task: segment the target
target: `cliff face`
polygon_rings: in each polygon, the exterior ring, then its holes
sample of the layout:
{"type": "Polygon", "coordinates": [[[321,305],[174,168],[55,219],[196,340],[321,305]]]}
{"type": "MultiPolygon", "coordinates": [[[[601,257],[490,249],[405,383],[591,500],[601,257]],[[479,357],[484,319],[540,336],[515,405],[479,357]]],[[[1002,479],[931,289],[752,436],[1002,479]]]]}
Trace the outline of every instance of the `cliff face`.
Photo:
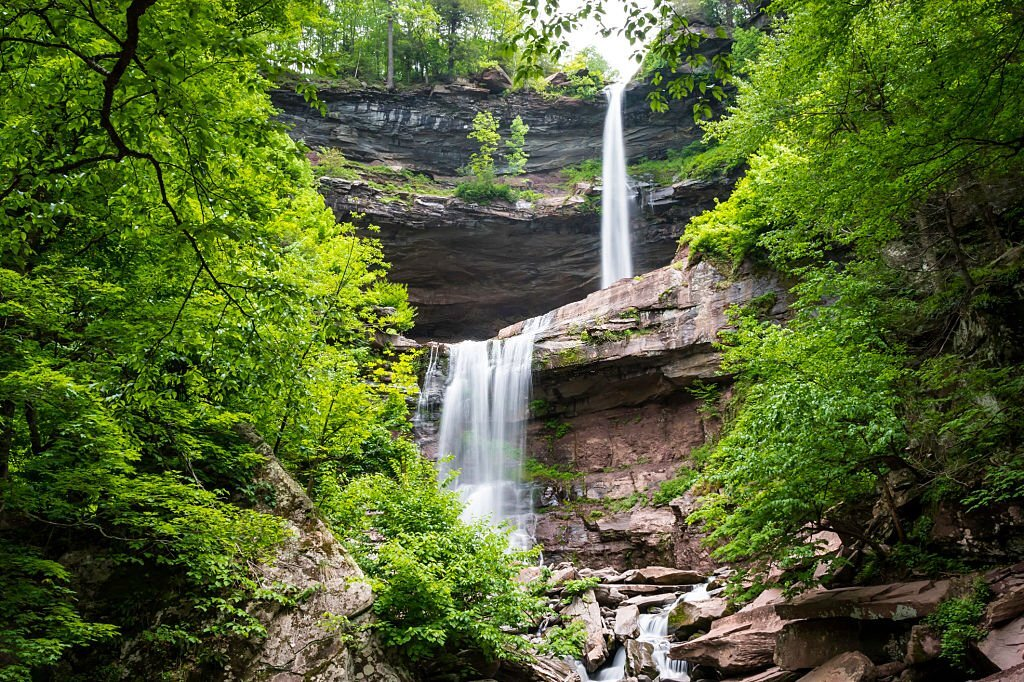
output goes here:
{"type": "MultiPolygon", "coordinates": [[[[351,160],[396,164],[437,175],[456,175],[479,145],[466,138],[477,111],[493,112],[504,132],[517,114],[530,128],[525,148],[530,157],[528,170],[534,173],[556,171],[587,159],[600,158],[606,104],[603,98],[590,101],[520,91],[497,94],[473,85],[441,85],[403,92],[323,90],[318,93],[327,110],[323,117],[294,92],[279,90],[272,94],[273,103],[282,111],[278,119],[291,126],[291,135],[315,149],[322,147],[341,149],[351,160]]],[[[627,149],[634,158],[663,155],[666,149],[701,136],[692,119],[692,102],[676,101],[665,115],[652,113],[646,99],[648,87],[637,85],[626,91],[623,114],[627,149]]]]}
{"type": "MultiPolygon", "coordinates": [[[[727,391],[729,380],[720,373],[720,355],[713,346],[720,332],[729,326],[727,311],[732,306],[755,305],[764,316],[780,320],[786,310],[784,287],[774,274],[759,272],[748,266],[728,275],[707,262],[694,263],[685,257],[671,265],[612,286],[552,312],[550,326],[538,336],[535,351],[534,397],[537,415],[530,428],[529,453],[535,460],[573,474],[568,484],[541,481],[541,512],[536,535],[551,560],[569,559],[596,567],[610,564],[620,568],[648,563],[703,568],[712,565],[697,535],[684,524],[693,502],[685,496],[655,508],[644,501],[692,462],[690,454],[721,426],[712,406],[689,390],[699,382],[727,391]]],[[[521,323],[501,330],[500,337],[518,334],[521,323]]]]}
{"type": "MultiPolygon", "coordinates": [[[[409,286],[410,299],[418,311],[414,336],[425,340],[450,341],[494,336],[501,327],[582,299],[600,286],[600,216],[591,208],[600,203],[596,188],[586,188],[575,194],[549,197],[534,203],[475,205],[450,196],[403,195],[395,201],[364,182],[324,178],[320,189],[340,220],[353,220],[359,225],[375,225],[391,268],[391,278],[409,286]]],[[[645,212],[633,221],[634,261],[637,272],[646,272],[667,263],[675,250],[677,240],[690,216],[712,205],[715,197],[727,195],[728,181],[686,181],[669,188],[658,188],[646,194],[645,212]]]]}

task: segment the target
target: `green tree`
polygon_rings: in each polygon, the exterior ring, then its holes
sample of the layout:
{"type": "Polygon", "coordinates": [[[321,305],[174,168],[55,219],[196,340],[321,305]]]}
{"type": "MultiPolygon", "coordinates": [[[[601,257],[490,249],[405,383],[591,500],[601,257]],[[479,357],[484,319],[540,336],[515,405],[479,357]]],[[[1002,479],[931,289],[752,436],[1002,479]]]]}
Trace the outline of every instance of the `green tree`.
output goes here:
{"type": "Polygon", "coordinates": [[[529,131],[529,126],[525,124],[520,116],[516,116],[513,120],[510,126],[510,137],[505,143],[507,149],[506,156],[510,174],[515,175],[523,174],[528,158],[528,154],[524,149],[526,136],[529,131]]]}
{"type": "Polygon", "coordinates": [[[478,180],[493,179],[495,172],[494,156],[501,142],[501,137],[498,131],[499,122],[490,111],[479,111],[474,118],[471,131],[466,137],[479,143],[479,150],[471,154],[469,168],[478,180]]]}
{"type": "Polygon", "coordinates": [[[412,324],[403,289],[388,284],[378,243],[356,236],[353,224],[338,225],[320,197],[302,152],[272,119],[267,75],[306,59],[293,49],[310,6],[284,0],[257,3],[132,0],[90,3],[19,0],[3,8],[5,29],[0,38],[0,149],[0,433],[0,544],[24,558],[0,595],[0,613],[19,615],[0,635],[5,672],[38,674],[64,651],[118,631],[154,649],[147,662],[196,661],[216,642],[259,636],[263,627],[245,608],[253,599],[288,601],[288,588],[258,584],[250,568],[268,560],[284,532],[277,519],[252,509],[266,494],[252,477],[260,461],[232,432],[238,420],[253,421],[304,483],[373,469],[408,446],[387,430],[404,426],[404,396],[415,391],[407,361],[374,342],[412,324]],[[83,546],[132,580],[121,595],[78,617],[56,558],[83,546]],[[159,624],[143,614],[163,611],[159,624]]]}
{"type": "Polygon", "coordinates": [[[1024,31],[1024,14],[1011,4],[982,0],[961,3],[892,1],[843,5],[787,0],[773,3],[778,14],[774,33],[761,41],[729,116],[706,126],[711,136],[748,161],[749,170],[729,199],[689,225],[683,240],[695,250],[734,263],[746,257],[766,262],[800,283],[791,292],[795,317],[784,326],[759,321],[753,313],[740,317],[738,331],[725,340],[727,368],[740,378],[737,408],[710,460],[705,479],[716,487],[697,516],[709,525],[724,557],[775,561],[796,569],[813,552],[803,544],[816,529],[831,528],[884,564],[908,555],[897,550],[915,541],[906,530],[906,509],[897,510],[887,475],[894,469],[911,478],[923,509],[937,501],[979,507],[1007,502],[1024,479],[1024,454],[1017,434],[1024,424],[1020,392],[1020,255],[1022,201],[1006,189],[1024,178],[1024,109],[1015,91],[1024,82],[1019,37],[1024,31]],[[877,501],[889,520],[871,527],[865,504],[877,501]]]}

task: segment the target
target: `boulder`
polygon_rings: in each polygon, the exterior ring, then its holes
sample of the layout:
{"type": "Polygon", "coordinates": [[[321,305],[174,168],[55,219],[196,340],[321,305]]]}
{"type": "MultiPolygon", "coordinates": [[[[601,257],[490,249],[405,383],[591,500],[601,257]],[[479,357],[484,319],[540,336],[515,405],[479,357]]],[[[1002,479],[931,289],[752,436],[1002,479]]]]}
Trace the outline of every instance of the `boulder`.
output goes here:
{"type": "Polygon", "coordinates": [[[692,664],[710,666],[728,676],[767,669],[774,665],[773,658],[779,629],[753,629],[748,623],[724,629],[714,629],[705,635],[685,643],[673,645],[669,652],[669,658],[686,660],[692,664]]]}
{"type": "Polygon", "coordinates": [[[527,566],[520,570],[516,578],[517,582],[523,584],[528,584],[539,579],[542,574],[542,569],[538,566],[527,566]]]}
{"type": "Polygon", "coordinates": [[[1009,669],[1024,662],[1024,616],[1018,618],[1002,626],[992,629],[988,634],[977,646],[978,651],[982,654],[999,670],[1009,669]]]}
{"type": "Polygon", "coordinates": [[[621,639],[629,639],[636,638],[640,632],[638,622],[640,611],[636,605],[625,605],[619,607],[615,613],[613,632],[621,639]]]}
{"type": "Polygon", "coordinates": [[[887,622],[865,621],[843,618],[829,618],[796,621],[785,624],[779,633],[774,654],[774,663],[784,669],[792,671],[816,667],[845,652],[857,651],[879,662],[888,661],[887,651],[902,651],[906,641],[900,642],[900,638],[909,628],[887,622]]]}
{"type": "Polygon", "coordinates": [[[493,94],[496,94],[504,92],[512,87],[512,80],[504,70],[500,66],[496,65],[485,69],[474,79],[493,94]]]}
{"type": "Polygon", "coordinates": [[[872,681],[875,674],[875,666],[869,658],[860,652],[845,652],[830,659],[799,679],[799,681],[839,682],[846,681],[872,681]]]}
{"type": "Polygon", "coordinates": [[[580,676],[574,667],[561,659],[538,655],[517,662],[510,659],[502,659],[498,674],[498,680],[506,680],[540,682],[570,682],[581,681],[580,676]]]}
{"type": "Polygon", "coordinates": [[[668,623],[669,633],[674,635],[675,639],[684,640],[698,631],[706,631],[710,629],[713,621],[724,616],[728,610],[728,604],[726,599],[716,597],[693,602],[680,601],[671,610],[668,617],[668,623]]]}
{"type": "Polygon", "coordinates": [[[629,676],[638,677],[644,676],[653,681],[659,674],[659,669],[653,658],[654,648],[651,643],[631,639],[625,641],[626,661],[625,673],[629,676]]]}
{"type": "Polygon", "coordinates": [[[567,621],[573,618],[580,619],[584,624],[586,631],[586,637],[583,660],[587,672],[593,672],[604,663],[608,655],[608,648],[604,634],[605,630],[598,603],[593,590],[588,590],[582,596],[574,598],[572,602],[562,611],[563,616],[567,621]]]}
{"type": "Polygon", "coordinates": [[[884,585],[809,591],[775,607],[778,615],[784,619],[807,619],[831,617],[845,617],[864,620],[915,620],[926,616],[951,594],[951,582],[945,580],[888,584],[884,585]]]}
{"type": "Polygon", "coordinates": [[[707,578],[702,574],[695,571],[665,567],[646,567],[635,571],[626,582],[631,583],[643,583],[661,585],[688,585],[704,583],[707,578]]]}
{"type": "Polygon", "coordinates": [[[1024,614],[1024,563],[1015,566],[992,571],[984,576],[993,594],[993,598],[989,603],[986,610],[985,626],[990,628],[1012,620],[1024,614]]]}
{"type": "Polygon", "coordinates": [[[678,593],[662,593],[664,594],[646,595],[641,595],[627,599],[621,604],[626,605],[634,605],[643,611],[652,607],[669,605],[677,599],[678,593]]]}
{"type": "Polygon", "coordinates": [[[593,589],[596,597],[601,606],[616,608],[628,598],[614,585],[600,584],[593,589]]]}
{"type": "Polygon", "coordinates": [[[795,677],[793,673],[788,671],[783,670],[778,667],[772,667],[764,671],[759,672],[755,674],[748,675],[741,679],[746,683],[774,683],[779,682],[792,681],[795,677]]]}
{"type": "Polygon", "coordinates": [[[1024,681],[1024,662],[1008,669],[1003,670],[995,674],[986,677],[978,680],[985,682],[1015,682],[1024,681]]]}
{"type": "Polygon", "coordinates": [[[553,570],[548,582],[553,586],[562,586],[567,582],[573,580],[578,580],[580,576],[575,567],[570,565],[564,566],[561,565],[553,570]]]}
{"type": "Polygon", "coordinates": [[[904,661],[907,665],[920,665],[937,659],[941,653],[941,641],[940,636],[932,627],[922,624],[917,624],[911,629],[904,661]]]}

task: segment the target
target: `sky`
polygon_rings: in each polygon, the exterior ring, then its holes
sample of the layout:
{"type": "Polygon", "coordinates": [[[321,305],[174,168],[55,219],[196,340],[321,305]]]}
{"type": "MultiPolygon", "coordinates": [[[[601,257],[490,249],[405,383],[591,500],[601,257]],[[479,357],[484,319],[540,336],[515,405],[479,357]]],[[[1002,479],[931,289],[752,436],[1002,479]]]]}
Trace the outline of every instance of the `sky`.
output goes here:
{"type": "MultiPolygon", "coordinates": [[[[622,79],[629,79],[639,68],[639,64],[630,58],[635,49],[622,34],[613,34],[605,38],[600,35],[598,23],[592,19],[588,19],[567,36],[571,52],[577,52],[589,46],[595,47],[612,68],[616,69],[622,79]]],[[[605,0],[606,14],[604,20],[605,25],[609,27],[622,27],[625,22],[625,4],[619,0],[605,0]]],[[[555,4],[563,11],[570,11],[580,7],[587,0],[556,0],[555,4]]],[[[652,3],[648,0],[645,4],[648,8],[652,3]]]]}

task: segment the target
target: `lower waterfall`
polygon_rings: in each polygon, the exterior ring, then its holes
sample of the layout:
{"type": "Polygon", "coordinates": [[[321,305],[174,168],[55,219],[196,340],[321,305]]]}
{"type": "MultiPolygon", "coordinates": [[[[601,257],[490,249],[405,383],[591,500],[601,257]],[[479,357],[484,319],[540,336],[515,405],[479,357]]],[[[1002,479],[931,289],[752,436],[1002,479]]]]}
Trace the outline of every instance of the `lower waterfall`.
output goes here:
{"type": "Polygon", "coordinates": [[[470,520],[489,519],[494,524],[508,523],[513,529],[511,546],[524,548],[533,544],[533,518],[531,497],[523,484],[522,470],[525,447],[525,427],[531,383],[534,338],[548,325],[548,316],[541,316],[525,322],[519,335],[504,340],[464,341],[449,347],[448,379],[442,406],[438,448],[442,477],[458,472],[453,484],[466,504],[463,516],[470,520]]]}

